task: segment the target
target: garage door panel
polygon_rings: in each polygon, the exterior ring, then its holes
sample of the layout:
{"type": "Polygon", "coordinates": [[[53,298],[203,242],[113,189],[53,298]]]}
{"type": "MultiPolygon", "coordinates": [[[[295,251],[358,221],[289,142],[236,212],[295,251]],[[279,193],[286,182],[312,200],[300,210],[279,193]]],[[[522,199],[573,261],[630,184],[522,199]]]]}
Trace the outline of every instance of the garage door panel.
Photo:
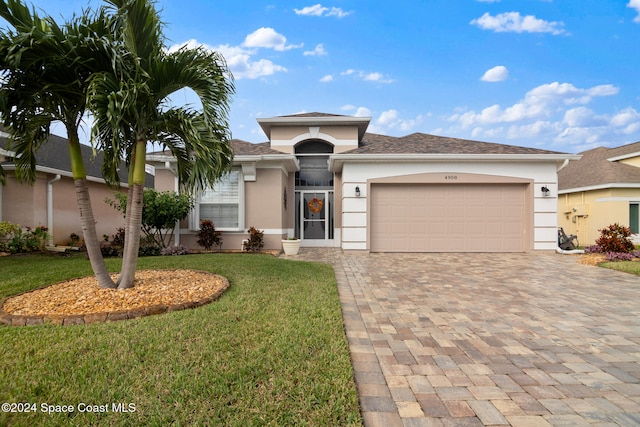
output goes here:
{"type": "Polygon", "coordinates": [[[371,224],[370,237],[370,250],[375,251],[406,252],[523,252],[526,248],[525,241],[527,220],[526,207],[526,185],[518,184],[455,184],[449,185],[429,184],[411,185],[389,184],[375,184],[371,186],[370,217],[371,224]]]}

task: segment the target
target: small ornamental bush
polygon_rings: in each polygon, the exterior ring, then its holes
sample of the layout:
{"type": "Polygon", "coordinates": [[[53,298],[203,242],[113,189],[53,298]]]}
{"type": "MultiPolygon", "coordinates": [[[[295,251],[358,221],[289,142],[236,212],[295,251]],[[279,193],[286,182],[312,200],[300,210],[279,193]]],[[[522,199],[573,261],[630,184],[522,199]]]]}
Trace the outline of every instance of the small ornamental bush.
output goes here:
{"type": "Polygon", "coordinates": [[[603,253],[615,252],[620,253],[628,253],[634,250],[634,246],[632,242],[629,238],[632,233],[630,228],[622,226],[616,223],[605,228],[598,230],[601,234],[599,238],[596,241],[596,245],[598,245],[603,253]]]}
{"type": "Polygon", "coordinates": [[[611,262],[624,261],[632,261],[634,257],[634,255],[630,253],[620,252],[610,252],[606,253],[606,260],[611,262]]]}
{"type": "Polygon", "coordinates": [[[589,245],[591,246],[586,246],[584,249],[585,254],[592,253],[603,253],[603,250],[597,245],[589,245]]]}
{"type": "Polygon", "coordinates": [[[264,232],[259,230],[252,226],[248,229],[249,234],[249,238],[244,246],[245,251],[250,252],[259,252],[263,248],[264,244],[264,232]]]}
{"type": "Polygon", "coordinates": [[[176,256],[189,254],[190,252],[188,248],[182,245],[177,245],[179,246],[173,246],[161,249],[161,255],[166,256],[176,256]]]}
{"type": "Polygon", "coordinates": [[[42,251],[46,245],[49,236],[47,227],[39,226],[34,229],[25,226],[25,232],[19,227],[13,232],[13,236],[5,242],[7,250],[12,253],[22,253],[42,251]]]}
{"type": "Polygon", "coordinates": [[[198,237],[197,244],[202,247],[206,250],[210,250],[215,245],[219,247],[222,245],[222,232],[216,230],[214,225],[212,221],[208,220],[200,220],[200,228],[197,234],[198,237]]]}

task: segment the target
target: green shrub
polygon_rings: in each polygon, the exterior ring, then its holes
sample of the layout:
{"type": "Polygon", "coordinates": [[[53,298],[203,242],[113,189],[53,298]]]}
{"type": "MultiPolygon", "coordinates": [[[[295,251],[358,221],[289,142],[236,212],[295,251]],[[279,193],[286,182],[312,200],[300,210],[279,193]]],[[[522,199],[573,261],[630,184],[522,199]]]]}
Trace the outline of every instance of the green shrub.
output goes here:
{"type": "Polygon", "coordinates": [[[11,241],[20,228],[18,224],[14,224],[7,221],[0,221],[0,252],[10,252],[9,245],[9,241],[11,241]]]}
{"type": "Polygon", "coordinates": [[[596,244],[600,249],[601,252],[606,253],[628,253],[634,250],[633,242],[629,238],[632,233],[630,228],[622,226],[616,223],[605,228],[598,230],[601,233],[599,238],[596,240],[596,244]]]}
{"type": "Polygon", "coordinates": [[[42,251],[46,244],[49,236],[47,232],[47,227],[39,226],[34,229],[26,227],[24,232],[19,226],[13,233],[12,237],[4,242],[4,245],[9,252],[14,253],[22,253],[42,251]]]}

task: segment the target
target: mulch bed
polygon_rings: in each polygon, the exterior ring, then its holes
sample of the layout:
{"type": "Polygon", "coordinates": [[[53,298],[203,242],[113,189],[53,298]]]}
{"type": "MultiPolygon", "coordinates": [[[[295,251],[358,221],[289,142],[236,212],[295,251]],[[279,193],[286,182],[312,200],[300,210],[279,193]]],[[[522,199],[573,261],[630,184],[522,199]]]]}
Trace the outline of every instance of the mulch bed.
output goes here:
{"type": "Polygon", "coordinates": [[[206,272],[190,270],[143,270],[136,272],[135,287],[128,289],[100,289],[94,276],[74,279],[8,298],[0,307],[0,324],[11,325],[24,325],[50,323],[59,324],[81,324],[134,318],[200,306],[211,302],[219,297],[229,286],[228,280],[221,276],[206,272]]]}

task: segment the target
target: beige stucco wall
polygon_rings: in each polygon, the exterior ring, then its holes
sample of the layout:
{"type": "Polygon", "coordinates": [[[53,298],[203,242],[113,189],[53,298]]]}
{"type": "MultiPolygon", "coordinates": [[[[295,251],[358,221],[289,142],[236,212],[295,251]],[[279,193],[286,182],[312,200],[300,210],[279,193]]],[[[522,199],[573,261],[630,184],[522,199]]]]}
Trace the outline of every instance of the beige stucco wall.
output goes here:
{"type": "MultiPolygon", "coordinates": [[[[243,231],[224,231],[222,237],[223,241],[222,250],[238,250],[242,248],[242,241],[248,238],[247,228],[254,226],[264,232],[265,249],[281,249],[281,239],[288,236],[288,231],[293,229],[294,219],[294,174],[285,172],[281,167],[256,167],[256,181],[243,181],[244,191],[244,218],[243,231]],[[285,188],[287,195],[287,205],[285,209],[284,198],[285,188]]],[[[185,219],[181,224],[180,244],[193,249],[202,249],[197,244],[197,239],[196,231],[189,229],[189,220],[185,219]]],[[[169,172],[156,170],[156,183],[162,184],[167,182],[164,175],[169,172]]]]}
{"type": "Polygon", "coordinates": [[[600,234],[598,230],[614,223],[618,223],[625,226],[629,226],[629,202],[640,202],[640,189],[611,188],[558,195],[558,225],[564,228],[565,233],[577,235],[580,245],[593,245],[600,234]]]}
{"type": "MultiPolygon", "coordinates": [[[[2,220],[30,227],[47,226],[47,184],[56,177],[52,174],[38,173],[34,186],[18,183],[10,172],[8,179],[7,186],[2,189],[2,220]]],[[[53,226],[50,232],[53,236],[54,244],[67,244],[71,233],[82,235],[74,185],[71,177],[62,177],[59,181],[52,183],[53,207],[53,226]]],[[[93,211],[96,222],[96,229],[99,240],[105,234],[110,235],[114,234],[117,228],[123,226],[124,221],[122,215],[104,202],[105,198],[113,199],[113,191],[103,184],[89,181],[88,183],[93,211]]]]}
{"type": "Polygon", "coordinates": [[[291,127],[273,127],[271,130],[271,148],[289,154],[293,154],[295,150],[295,146],[301,142],[311,139],[320,139],[326,141],[334,146],[334,153],[339,153],[357,148],[358,144],[358,128],[355,126],[319,126],[316,134],[312,127],[304,126],[293,126],[291,127]]]}

